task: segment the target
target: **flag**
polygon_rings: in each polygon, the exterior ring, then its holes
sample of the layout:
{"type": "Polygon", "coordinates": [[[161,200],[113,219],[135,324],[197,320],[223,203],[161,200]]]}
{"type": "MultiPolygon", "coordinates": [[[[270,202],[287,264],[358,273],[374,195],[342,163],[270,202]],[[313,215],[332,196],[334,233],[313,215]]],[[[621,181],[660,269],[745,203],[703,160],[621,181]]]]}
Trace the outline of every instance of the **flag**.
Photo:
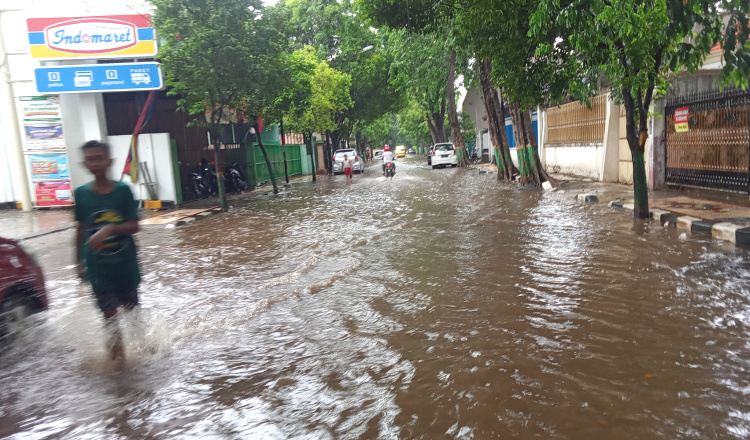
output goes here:
{"type": "Polygon", "coordinates": [[[120,180],[122,180],[125,174],[130,175],[132,184],[137,182],[137,151],[138,137],[142,129],[150,117],[153,110],[156,94],[156,90],[150,92],[142,110],[131,138],[130,149],[120,180]],[[135,162],[135,166],[131,165],[135,162]]]}
{"type": "Polygon", "coordinates": [[[258,115],[257,120],[259,129],[259,133],[262,132],[263,128],[263,124],[262,109],[261,109],[259,114],[258,115]]]}

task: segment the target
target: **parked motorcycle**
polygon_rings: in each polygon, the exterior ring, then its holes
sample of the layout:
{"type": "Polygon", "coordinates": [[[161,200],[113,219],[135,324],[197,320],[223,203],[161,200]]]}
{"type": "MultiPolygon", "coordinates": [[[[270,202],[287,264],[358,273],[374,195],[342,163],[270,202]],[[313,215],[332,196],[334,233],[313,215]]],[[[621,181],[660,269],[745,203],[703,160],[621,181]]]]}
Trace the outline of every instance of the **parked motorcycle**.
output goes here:
{"type": "Polygon", "coordinates": [[[395,174],[395,167],[393,163],[392,162],[388,162],[385,166],[385,176],[388,180],[389,177],[392,181],[392,179],[395,174]]]}
{"type": "Polygon", "coordinates": [[[235,163],[225,167],[224,172],[225,189],[227,193],[231,193],[240,194],[247,189],[248,185],[244,177],[239,163],[235,163]]]}
{"type": "Polygon", "coordinates": [[[215,171],[215,162],[209,162],[206,158],[202,158],[200,162],[198,169],[199,173],[200,173],[205,184],[208,189],[210,195],[218,195],[218,178],[215,171]]]}
{"type": "Polygon", "coordinates": [[[209,196],[210,190],[204,179],[200,169],[196,169],[194,172],[190,172],[188,177],[189,183],[187,186],[190,191],[194,193],[197,198],[204,198],[209,196]]]}

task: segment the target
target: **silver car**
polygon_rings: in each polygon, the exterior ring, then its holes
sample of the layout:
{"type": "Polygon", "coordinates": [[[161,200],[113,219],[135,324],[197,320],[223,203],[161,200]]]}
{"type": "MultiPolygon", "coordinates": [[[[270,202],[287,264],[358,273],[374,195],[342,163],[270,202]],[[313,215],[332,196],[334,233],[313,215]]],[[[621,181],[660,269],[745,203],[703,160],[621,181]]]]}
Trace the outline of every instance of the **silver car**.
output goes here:
{"type": "Polygon", "coordinates": [[[333,164],[333,174],[344,174],[343,166],[343,162],[345,154],[352,161],[354,173],[362,173],[364,170],[364,161],[362,157],[353,149],[341,149],[343,150],[338,150],[334,153],[333,164]]]}

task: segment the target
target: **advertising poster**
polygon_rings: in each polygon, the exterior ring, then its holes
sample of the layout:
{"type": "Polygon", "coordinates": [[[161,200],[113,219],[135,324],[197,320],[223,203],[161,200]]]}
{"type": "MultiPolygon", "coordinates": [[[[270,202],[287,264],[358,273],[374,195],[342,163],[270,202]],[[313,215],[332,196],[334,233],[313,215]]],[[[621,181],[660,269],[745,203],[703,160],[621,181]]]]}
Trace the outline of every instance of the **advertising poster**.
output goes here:
{"type": "Polygon", "coordinates": [[[676,108],[674,114],[675,132],[682,133],[689,131],[689,107],[683,107],[681,108],[676,108]]]}
{"type": "Polygon", "coordinates": [[[25,125],[25,131],[28,150],[57,150],[65,148],[63,137],[62,128],[61,124],[55,124],[53,125],[25,125]]]}
{"type": "Polygon", "coordinates": [[[71,186],[69,181],[45,181],[41,182],[35,182],[34,184],[37,202],[37,206],[48,206],[71,205],[73,204],[71,186]]]}
{"type": "Polygon", "coordinates": [[[58,154],[35,154],[29,155],[30,165],[31,163],[32,180],[70,179],[67,163],[67,156],[63,153],[58,154]]]}
{"type": "Polygon", "coordinates": [[[60,105],[58,97],[50,96],[46,97],[38,96],[33,97],[20,97],[19,100],[22,108],[24,125],[33,125],[38,122],[55,123],[59,124],[61,120],[61,116],[60,105]]]}

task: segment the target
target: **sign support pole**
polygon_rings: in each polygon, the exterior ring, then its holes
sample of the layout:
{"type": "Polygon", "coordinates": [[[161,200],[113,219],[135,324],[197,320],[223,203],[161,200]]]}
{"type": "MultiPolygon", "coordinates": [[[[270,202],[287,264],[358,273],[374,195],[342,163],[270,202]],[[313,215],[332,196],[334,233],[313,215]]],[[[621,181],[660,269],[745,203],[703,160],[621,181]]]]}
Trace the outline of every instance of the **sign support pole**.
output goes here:
{"type": "MultiPolygon", "coordinates": [[[[6,144],[14,147],[17,161],[17,172],[22,210],[26,212],[30,212],[32,208],[28,176],[19,124],[18,115],[12,83],[11,82],[8,55],[5,45],[3,32],[0,32],[0,59],[2,62],[0,70],[0,103],[0,119],[9,123],[3,125],[6,144]]],[[[0,11],[0,20],[4,11],[0,11]]]]}

